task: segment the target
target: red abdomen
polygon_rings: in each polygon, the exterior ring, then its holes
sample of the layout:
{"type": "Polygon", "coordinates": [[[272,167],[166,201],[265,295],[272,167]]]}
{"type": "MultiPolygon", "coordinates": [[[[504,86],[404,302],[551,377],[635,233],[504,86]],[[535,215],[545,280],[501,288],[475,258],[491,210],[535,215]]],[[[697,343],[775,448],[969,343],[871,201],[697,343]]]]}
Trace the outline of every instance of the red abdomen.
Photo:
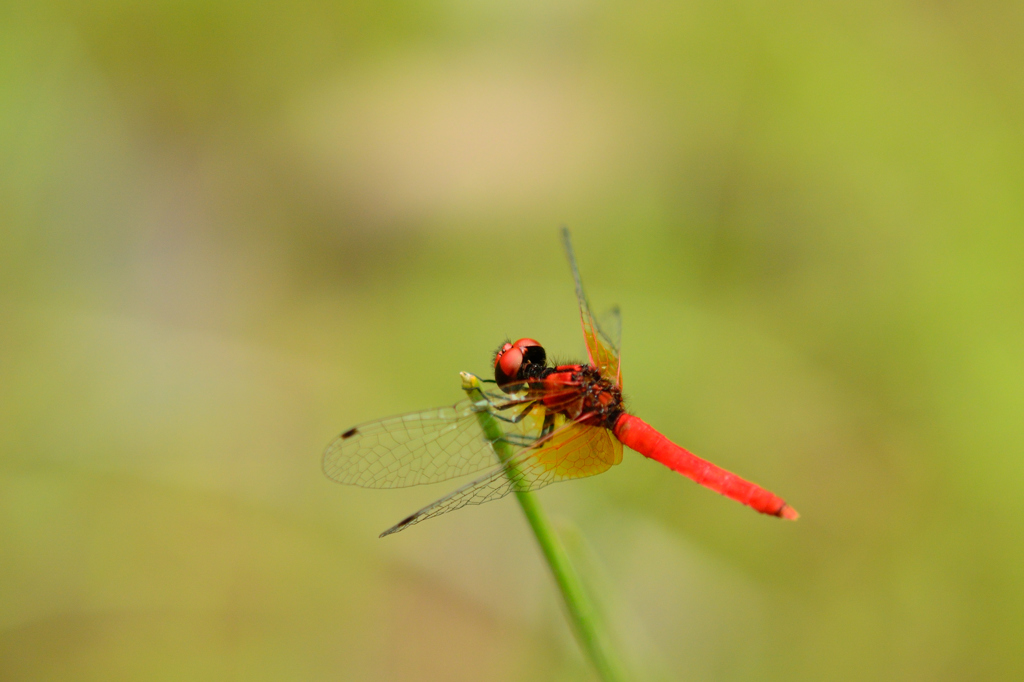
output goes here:
{"type": "Polygon", "coordinates": [[[704,486],[736,501],[749,506],[762,513],[794,520],[800,515],[782,499],[770,492],[700,458],[674,443],[637,417],[623,413],[616,422],[613,429],[615,436],[625,445],[645,456],[661,463],[704,486]]]}

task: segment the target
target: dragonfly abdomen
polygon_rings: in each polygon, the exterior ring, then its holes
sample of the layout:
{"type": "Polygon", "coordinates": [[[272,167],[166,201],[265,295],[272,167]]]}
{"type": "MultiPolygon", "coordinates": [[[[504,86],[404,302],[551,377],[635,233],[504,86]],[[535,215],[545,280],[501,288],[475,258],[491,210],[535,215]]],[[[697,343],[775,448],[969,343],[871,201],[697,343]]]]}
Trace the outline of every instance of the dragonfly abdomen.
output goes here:
{"type": "Polygon", "coordinates": [[[800,515],[782,499],[765,489],[711,463],[700,458],[674,443],[637,417],[623,413],[618,418],[613,428],[614,435],[625,445],[645,456],[661,463],[706,487],[754,509],[759,512],[791,520],[797,519],[800,515]]]}

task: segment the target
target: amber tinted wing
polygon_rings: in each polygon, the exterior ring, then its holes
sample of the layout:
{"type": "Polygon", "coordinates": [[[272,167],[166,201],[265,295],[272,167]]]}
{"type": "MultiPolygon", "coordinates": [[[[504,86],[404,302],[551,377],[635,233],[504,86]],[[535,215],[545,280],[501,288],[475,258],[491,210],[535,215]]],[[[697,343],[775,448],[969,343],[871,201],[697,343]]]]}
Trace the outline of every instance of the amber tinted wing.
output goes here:
{"type": "Polygon", "coordinates": [[[621,328],[617,307],[608,313],[607,320],[617,328],[609,334],[605,332],[593,317],[583,288],[571,242],[570,234],[567,228],[562,227],[562,237],[574,279],[585,340],[591,364],[598,368],[603,376],[614,381],[617,385],[621,386],[621,378],[618,333],[621,328]]]}
{"type": "Polygon", "coordinates": [[[534,447],[522,450],[506,463],[496,467],[483,476],[424,508],[382,533],[382,537],[402,530],[423,521],[469,505],[477,505],[501,498],[515,491],[536,490],[554,482],[590,476],[603,472],[621,461],[622,445],[607,429],[570,422],[558,428],[548,436],[538,441],[534,447]]]}
{"type": "MultiPolygon", "coordinates": [[[[486,438],[478,422],[478,411],[488,410],[500,419],[513,419],[529,405],[501,405],[510,403],[507,398],[489,394],[487,399],[478,401],[464,400],[452,406],[401,415],[359,425],[338,436],[325,450],[322,461],[323,469],[328,477],[340,483],[370,488],[397,488],[437,482],[481,471],[500,462],[493,448],[494,442],[486,438]]],[[[502,439],[515,451],[533,445],[539,435],[536,424],[510,424],[502,439]],[[528,426],[536,430],[530,433],[528,426]]]]}

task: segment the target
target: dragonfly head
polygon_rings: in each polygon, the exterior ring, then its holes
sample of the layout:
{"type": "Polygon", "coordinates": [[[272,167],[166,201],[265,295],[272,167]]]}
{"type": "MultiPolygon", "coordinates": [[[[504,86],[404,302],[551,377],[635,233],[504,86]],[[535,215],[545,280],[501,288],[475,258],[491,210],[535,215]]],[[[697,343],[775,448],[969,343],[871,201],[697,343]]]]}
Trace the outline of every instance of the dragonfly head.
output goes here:
{"type": "Polygon", "coordinates": [[[496,353],[494,362],[495,380],[499,385],[507,384],[515,380],[524,366],[529,364],[546,365],[546,353],[543,347],[535,340],[527,338],[522,338],[513,343],[506,342],[496,353]]]}

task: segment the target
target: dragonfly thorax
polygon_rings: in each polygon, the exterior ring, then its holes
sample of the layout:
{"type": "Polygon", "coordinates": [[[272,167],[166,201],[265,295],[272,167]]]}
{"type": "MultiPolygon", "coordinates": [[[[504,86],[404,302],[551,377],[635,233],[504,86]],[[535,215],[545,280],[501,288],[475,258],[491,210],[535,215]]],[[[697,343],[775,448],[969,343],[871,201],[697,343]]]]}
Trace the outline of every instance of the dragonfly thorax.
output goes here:
{"type": "Polygon", "coordinates": [[[583,417],[583,423],[612,428],[623,411],[621,389],[612,381],[603,376],[597,368],[588,364],[583,365],[563,365],[548,369],[543,378],[545,395],[542,399],[548,409],[564,413],[569,418],[576,419],[583,417]],[[566,399],[572,395],[571,401],[566,399]]]}

